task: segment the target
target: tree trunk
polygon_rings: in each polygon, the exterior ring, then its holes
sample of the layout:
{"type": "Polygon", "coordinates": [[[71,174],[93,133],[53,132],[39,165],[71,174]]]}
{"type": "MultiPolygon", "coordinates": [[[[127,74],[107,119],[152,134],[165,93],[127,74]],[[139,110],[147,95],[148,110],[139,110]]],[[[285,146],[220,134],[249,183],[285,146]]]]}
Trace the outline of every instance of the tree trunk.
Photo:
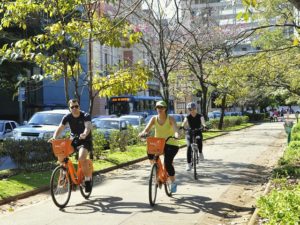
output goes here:
{"type": "Polygon", "coordinates": [[[89,90],[89,113],[91,116],[93,109],[93,102],[94,98],[93,91],[93,68],[92,64],[93,60],[92,47],[92,38],[90,33],[88,43],[88,76],[89,84],[88,82],[89,90]]]}
{"type": "Polygon", "coordinates": [[[223,126],[224,118],[225,111],[226,101],[226,96],[228,95],[224,94],[222,99],[221,108],[221,115],[218,127],[219,130],[222,130],[223,126]]]}
{"type": "Polygon", "coordinates": [[[68,93],[69,87],[69,80],[67,74],[68,74],[67,71],[67,63],[64,63],[64,87],[65,97],[66,103],[67,105],[70,99],[69,92],[68,93]]]}

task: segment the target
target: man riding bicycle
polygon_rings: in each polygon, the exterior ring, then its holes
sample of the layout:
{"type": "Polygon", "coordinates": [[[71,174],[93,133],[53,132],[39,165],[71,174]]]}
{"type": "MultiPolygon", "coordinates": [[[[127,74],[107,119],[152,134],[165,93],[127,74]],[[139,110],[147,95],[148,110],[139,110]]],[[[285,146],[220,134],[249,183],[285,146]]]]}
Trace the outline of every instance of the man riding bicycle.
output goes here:
{"type": "MultiPolygon", "coordinates": [[[[204,118],[202,114],[197,113],[197,108],[196,103],[192,102],[191,102],[187,104],[187,108],[189,112],[189,114],[184,120],[182,124],[183,128],[188,128],[192,129],[186,133],[187,151],[187,162],[186,171],[190,171],[192,167],[191,158],[191,146],[192,138],[193,138],[191,130],[198,129],[202,127],[206,129],[206,126],[204,118]]],[[[200,137],[201,138],[196,140],[198,146],[199,152],[199,156],[200,160],[204,160],[204,158],[202,150],[202,141],[203,137],[201,129],[195,132],[195,135],[200,137]]]]}
{"type": "MultiPolygon", "coordinates": [[[[82,171],[85,177],[85,192],[91,192],[91,171],[88,164],[87,157],[89,153],[92,149],[92,140],[91,127],[92,129],[91,119],[90,115],[80,110],[79,102],[75,99],[71,99],[68,103],[70,113],[64,116],[59,126],[55,132],[54,132],[53,136],[49,141],[57,138],[67,125],[69,125],[71,132],[71,137],[79,136],[79,140],[76,144],[77,148],[79,152],[78,160],[82,167],[82,171]]],[[[57,160],[61,161],[64,160],[60,158],[57,160]]]]}

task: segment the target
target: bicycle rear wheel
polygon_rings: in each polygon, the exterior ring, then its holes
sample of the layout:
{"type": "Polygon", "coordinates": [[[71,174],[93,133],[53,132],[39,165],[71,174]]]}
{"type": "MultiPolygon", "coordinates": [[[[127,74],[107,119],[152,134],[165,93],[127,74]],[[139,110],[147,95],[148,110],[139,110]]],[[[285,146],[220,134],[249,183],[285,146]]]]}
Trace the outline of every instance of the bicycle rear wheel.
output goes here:
{"type": "Polygon", "coordinates": [[[85,192],[84,180],[83,183],[80,184],[80,191],[82,196],[86,199],[88,199],[90,196],[92,192],[93,184],[93,175],[91,178],[91,191],[89,192],[85,192]]]}
{"type": "Polygon", "coordinates": [[[164,183],[165,189],[165,193],[166,191],[167,196],[171,197],[172,196],[171,187],[172,183],[169,179],[168,181],[166,181],[165,185],[164,183]]]}
{"type": "Polygon", "coordinates": [[[158,184],[157,183],[158,179],[157,174],[157,170],[158,168],[156,163],[152,165],[150,176],[149,183],[149,201],[151,206],[154,206],[156,200],[158,184]]]}
{"type": "Polygon", "coordinates": [[[70,198],[71,192],[71,181],[70,176],[67,170],[62,166],[57,166],[52,173],[50,181],[50,190],[52,199],[56,206],[60,208],[64,208],[68,203],[70,198]]]}

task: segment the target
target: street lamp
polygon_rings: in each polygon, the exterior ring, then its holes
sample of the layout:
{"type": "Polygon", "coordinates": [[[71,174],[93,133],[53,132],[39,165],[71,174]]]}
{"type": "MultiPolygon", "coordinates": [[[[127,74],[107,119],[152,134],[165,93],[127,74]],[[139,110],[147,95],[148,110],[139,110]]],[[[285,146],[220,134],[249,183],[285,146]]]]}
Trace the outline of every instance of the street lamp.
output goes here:
{"type": "Polygon", "coordinates": [[[17,78],[19,82],[18,94],[19,108],[19,123],[22,124],[23,122],[23,101],[25,101],[25,87],[22,87],[22,76],[20,73],[17,78]]]}

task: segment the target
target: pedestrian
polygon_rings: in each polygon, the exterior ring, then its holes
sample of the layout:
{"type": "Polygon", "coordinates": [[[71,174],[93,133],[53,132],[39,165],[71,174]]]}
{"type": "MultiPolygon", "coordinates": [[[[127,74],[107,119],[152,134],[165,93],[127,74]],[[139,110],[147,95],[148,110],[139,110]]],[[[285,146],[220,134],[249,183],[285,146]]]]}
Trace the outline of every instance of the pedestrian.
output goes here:
{"type": "MultiPolygon", "coordinates": [[[[178,128],[176,122],[174,118],[168,115],[168,111],[167,104],[163,101],[157,101],[155,108],[157,112],[157,116],[153,116],[150,120],[145,128],[139,135],[140,137],[148,134],[153,126],[155,132],[154,137],[163,138],[167,139],[169,136],[173,136],[177,139],[179,135],[178,132],[178,128]]],[[[174,193],[177,191],[177,184],[175,181],[175,170],[173,165],[173,161],[179,149],[177,142],[174,138],[170,138],[167,142],[165,146],[164,153],[164,164],[169,176],[170,181],[172,182],[171,187],[171,192],[174,193]]],[[[151,163],[155,155],[148,154],[148,157],[151,163]]]]}
{"type": "MultiPolygon", "coordinates": [[[[91,127],[92,129],[91,119],[90,115],[80,110],[80,106],[78,100],[72,98],[68,103],[70,113],[64,116],[59,126],[54,133],[52,138],[49,141],[50,143],[53,139],[57,139],[66,126],[69,126],[71,131],[71,139],[77,136],[79,137],[79,141],[78,141],[76,150],[79,152],[78,159],[82,167],[82,171],[85,177],[85,192],[91,192],[91,184],[92,170],[89,165],[87,158],[88,154],[92,151],[92,140],[91,127]]],[[[57,160],[62,161],[60,158],[57,160]]]]}
{"type": "MultiPolygon", "coordinates": [[[[187,160],[186,171],[190,171],[192,167],[191,156],[191,144],[193,136],[191,130],[197,129],[202,128],[202,126],[205,130],[206,126],[205,121],[203,115],[197,112],[196,103],[192,102],[189,102],[187,106],[188,112],[189,110],[189,115],[185,118],[182,124],[183,128],[188,128],[192,129],[187,131],[186,135],[187,149],[187,160]]],[[[199,152],[199,156],[200,160],[204,161],[204,157],[202,149],[203,149],[203,144],[202,142],[203,138],[202,131],[200,130],[198,131],[197,131],[195,135],[200,137],[201,138],[196,140],[198,146],[199,152]]]]}

